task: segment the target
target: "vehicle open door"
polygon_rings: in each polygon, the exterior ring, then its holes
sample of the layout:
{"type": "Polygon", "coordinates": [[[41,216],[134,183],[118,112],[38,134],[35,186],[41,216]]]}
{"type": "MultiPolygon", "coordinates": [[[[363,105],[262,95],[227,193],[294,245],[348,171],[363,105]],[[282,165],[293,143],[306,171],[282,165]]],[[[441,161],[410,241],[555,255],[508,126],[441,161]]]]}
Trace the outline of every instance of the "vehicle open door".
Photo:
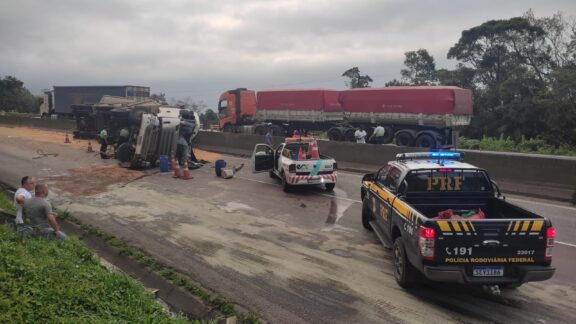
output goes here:
{"type": "Polygon", "coordinates": [[[274,153],[273,148],[265,144],[256,144],[251,158],[252,172],[255,173],[263,172],[272,171],[274,166],[274,153]]]}

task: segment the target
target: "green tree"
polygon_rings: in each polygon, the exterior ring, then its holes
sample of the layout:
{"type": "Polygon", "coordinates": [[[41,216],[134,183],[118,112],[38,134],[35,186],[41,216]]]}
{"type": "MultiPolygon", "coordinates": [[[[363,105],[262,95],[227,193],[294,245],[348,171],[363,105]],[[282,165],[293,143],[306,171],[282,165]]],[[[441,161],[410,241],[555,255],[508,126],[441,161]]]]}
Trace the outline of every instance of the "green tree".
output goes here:
{"type": "Polygon", "coordinates": [[[219,120],[218,115],[211,109],[207,109],[201,114],[200,115],[201,123],[205,126],[203,127],[207,128],[211,125],[217,125],[219,120]]]}
{"type": "Polygon", "coordinates": [[[26,113],[37,113],[39,110],[40,102],[37,97],[33,96],[24,86],[23,82],[12,76],[6,76],[2,79],[0,79],[0,110],[21,112],[26,113]]]}
{"type": "Polygon", "coordinates": [[[369,88],[373,81],[371,77],[367,75],[361,75],[358,67],[354,67],[349,69],[342,74],[342,77],[346,77],[349,78],[349,81],[345,81],[346,86],[352,89],[355,88],[369,88]]]}
{"type": "Polygon", "coordinates": [[[428,53],[426,49],[420,49],[416,51],[405,52],[405,57],[404,64],[406,68],[401,70],[402,79],[407,83],[411,85],[421,86],[422,85],[433,85],[437,82],[435,62],[433,57],[428,53]]]}
{"type": "Polygon", "coordinates": [[[151,94],[150,97],[151,99],[155,100],[161,104],[166,105],[167,103],[166,97],[165,93],[159,92],[161,93],[155,94],[151,94]]]}
{"type": "Polygon", "coordinates": [[[440,85],[453,86],[457,86],[466,89],[475,89],[475,71],[473,68],[467,67],[460,63],[454,70],[442,69],[437,70],[436,73],[437,78],[440,85]]]}
{"type": "Polygon", "coordinates": [[[408,86],[409,84],[405,82],[395,79],[392,80],[385,83],[385,87],[398,86],[408,86]]]}

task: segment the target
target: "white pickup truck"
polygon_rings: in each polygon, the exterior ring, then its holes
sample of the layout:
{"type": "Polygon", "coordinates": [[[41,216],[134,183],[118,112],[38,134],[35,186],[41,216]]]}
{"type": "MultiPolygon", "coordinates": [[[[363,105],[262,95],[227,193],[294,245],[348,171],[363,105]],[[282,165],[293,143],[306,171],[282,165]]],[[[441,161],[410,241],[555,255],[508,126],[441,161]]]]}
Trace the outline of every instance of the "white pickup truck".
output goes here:
{"type": "Polygon", "coordinates": [[[256,144],[252,155],[251,162],[253,173],[266,172],[268,171],[271,177],[277,177],[282,181],[282,185],[285,192],[289,192],[293,186],[308,185],[323,185],[328,192],[334,189],[337,179],[337,162],[332,158],[318,154],[318,148],[315,138],[304,137],[302,138],[286,138],[285,142],[277,146],[275,149],[266,144],[256,144]]]}

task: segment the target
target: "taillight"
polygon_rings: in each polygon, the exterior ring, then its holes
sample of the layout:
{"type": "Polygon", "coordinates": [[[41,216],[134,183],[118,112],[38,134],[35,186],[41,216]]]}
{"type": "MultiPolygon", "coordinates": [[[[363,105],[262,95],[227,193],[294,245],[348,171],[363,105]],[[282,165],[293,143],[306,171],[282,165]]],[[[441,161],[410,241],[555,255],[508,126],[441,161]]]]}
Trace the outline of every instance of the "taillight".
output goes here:
{"type": "Polygon", "coordinates": [[[551,260],[552,258],[552,249],[554,245],[555,237],[555,232],[556,234],[555,228],[551,227],[548,227],[546,231],[546,245],[545,260],[551,260]]]}
{"type": "Polygon", "coordinates": [[[296,165],[294,164],[290,164],[288,168],[289,173],[296,173],[296,165]]]}
{"type": "Polygon", "coordinates": [[[429,228],[421,226],[419,229],[419,246],[421,255],[424,259],[429,260],[434,260],[435,235],[435,231],[433,228],[429,228]]]}
{"type": "Polygon", "coordinates": [[[335,172],[338,168],[338,166],[336,162],[334,162],[333,165],[333,169],[335,172]]]}

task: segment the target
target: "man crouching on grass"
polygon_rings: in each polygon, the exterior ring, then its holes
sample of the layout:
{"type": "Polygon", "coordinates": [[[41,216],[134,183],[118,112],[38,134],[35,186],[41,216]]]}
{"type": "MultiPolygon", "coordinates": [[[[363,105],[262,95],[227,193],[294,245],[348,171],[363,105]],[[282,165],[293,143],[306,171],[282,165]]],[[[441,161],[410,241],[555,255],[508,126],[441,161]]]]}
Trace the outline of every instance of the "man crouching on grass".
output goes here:
{"type": "Polygon", "coordinates": [[[35,197],[29,199],[24,203],[23,207],[26,229],[23,231],[25,235],[36,236],[42,236],[51,239],[66,240],[67,238],[66,234],[60,231],[60,227],[56,220],[56,215],[52,210],[52,205],[45,199],[48,195],[48,185],[39,182],[35,187],[35,197]]]}

